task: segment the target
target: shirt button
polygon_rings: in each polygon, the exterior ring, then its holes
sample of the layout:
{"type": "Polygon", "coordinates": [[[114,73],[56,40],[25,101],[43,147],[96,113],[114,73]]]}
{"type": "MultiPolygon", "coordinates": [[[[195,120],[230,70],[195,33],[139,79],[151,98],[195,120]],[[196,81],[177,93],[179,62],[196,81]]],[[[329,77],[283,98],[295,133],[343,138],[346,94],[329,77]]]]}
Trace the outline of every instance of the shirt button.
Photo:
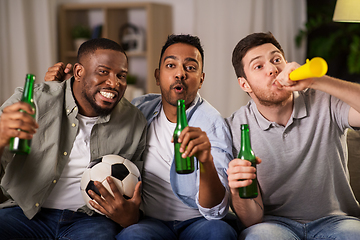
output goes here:
{"type": "Polygon", "coordinates": [[[74,109],[76,112],[77,108],[77,107],[75,107],[74,109]]]}
{"type": "Polygon", "coordinates": [[[63,155],[66,156],[67,154],[67,152],[64,152],[63,155]]]}
{"type": "Polygon", "coordinates": [[[65,111],[68,113],[71,111],[68,109],[65,111]]]}
{"type": "Polygon", "coordinates": [[[72,127],[75,127],[77,125],[74,123],[72,123],[72,127]]]}
{"type": "Polygon", "coordinates": [[[53,180],[54,185],[57,181],[55,180],[53,180]]]}
{"type": "Polygon", "coordinates": [[[36,202],[35,207],[39,207],[39,203],[37,203],[36,202]]]}
{"type": "Polygon", "coordinates": [[[158,111],[156,111],[152,114],[154,115],[158,114],[158,111]]]}

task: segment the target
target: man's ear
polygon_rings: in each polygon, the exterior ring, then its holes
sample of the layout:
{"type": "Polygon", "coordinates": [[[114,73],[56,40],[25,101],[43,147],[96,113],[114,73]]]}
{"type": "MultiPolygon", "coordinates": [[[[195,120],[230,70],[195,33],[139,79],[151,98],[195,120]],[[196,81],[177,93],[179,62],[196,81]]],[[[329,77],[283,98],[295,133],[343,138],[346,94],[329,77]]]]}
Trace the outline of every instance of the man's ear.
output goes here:
{"type": "Polygon", "coordinates": [[[205,79],[205,74],[204,71],[201,75],[200,80],[200,84],[198,89],[201,89],[203,83],[205,79]]]}
{"type": "Polygon", "coordinates": [[[159,81],[160,75],[160,71],[157,67],[157,69],[155,69],[154,76],[156,80],[156,85],[159,86],[160,84],[160,79],[159,81]]]}
{"type": "Polygon", "coordinates": [[[246,79],[243,77],[239,77],[238,80],[238,82],[240,86],[244,91],[248,93],[252,92],[251,86],[249,84],[247,80],[248,79],[246,79]]]}
{"type": "Polygon", "coordinates": [[[73,70],[74,74],[75,81],[79,81],[80,79],[84,73],[84,67],[79,63],[75,63],[73,70]]]}

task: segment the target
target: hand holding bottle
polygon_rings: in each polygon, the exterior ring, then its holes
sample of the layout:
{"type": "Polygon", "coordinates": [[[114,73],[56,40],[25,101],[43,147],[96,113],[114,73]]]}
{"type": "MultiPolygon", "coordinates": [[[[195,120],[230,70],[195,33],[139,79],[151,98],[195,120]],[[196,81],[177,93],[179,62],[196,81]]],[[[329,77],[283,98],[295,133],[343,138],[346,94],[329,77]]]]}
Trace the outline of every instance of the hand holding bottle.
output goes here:
{"type": "Polygon", "coordinates": [[[35,120],[32,116],[34,112],[32,108],[29,104],[22,102],[18,102],[4,108],[2,114],[0,118],[0,149],[2,149],[9,144],[11,138],[18,137],[21,139],[31,139],[36,132],[38,125],[35,120]],[[19,111],[22,110],[22,112],[19,111]]]}
{"type": "MultiPolygon", "coordinates": [[[[233,194],[238,194],[239,190],[239,188],[246,187],[252,184],[254,178],[255,180],[256,176],[256,168],[254,168],[249,160],[236,158],[232,160],[229,164],[227,172],[228,176],[228,180],[229,186],[233,194]]],[[[256,164],[260,164],[261,163],[261,159],[257,157],[256,158],[256,164]]]]}
{"type": "MultiPolygon", "coordinates": [[[[255,169],[255,176],[256,177],[252,178],[251,182],[248,186],[242,187],[239,188],[239,194],[241,198],[256,198],[258,195],[257,179],[256,174],[256,158],[254,153],[251,147],[249,128],[248,124],[242,124],[241,127],[241,143],[240,150],[238,156],[239,159],[242,159],[247,161],[250,163],[251,167],[255,169]]],[[[248,162],[246,165],[249,166],[248,162]]]]}
{"type": "Polygon", "coordinates": [[[211,154],[211,145],[206,133],[199,128],[195,127],[191,127],[187,126],[181,133],[177,141],[181,143],[180,148],[180,152],[182,152],[182,157],[192,156],[196,156],[199,161],[203,163],[205,162],[212,157],[211,154]]]}
{"type": "Polygon", "coordinates": [[[196,156],[199,161],[203,163],[211,159],[212,162],[211,145],[206,133],[199,128],[191,127],[188,126],[185,109],[185,105],[184,100],[181,99],[177,101],[177,125],[174,132],[172,141],[174,144],[175,166],[177,173],[182,174],[190,173],[194,171],[194,156],[196,156]]]}
{"type": "MultiPolygon", "coordinates": [[[[181,147],[181,142],[179,142],[179,138],[181,134],[181,133],[188,125],[187,118],[185,110],[185,102],[183,99],[179,99],[178,101],[177,99],[177,124],[174,131],[172,141],[174,144],[175,169],[178,174],[188,174],[193,172],[195,168],[194,167],[194,158],[195,157],[191,156],[182,157],[183,153],[184,150],[180,151],[181,147]]],[[[186,145],[182,147],[186,147],[186,145]]]]}
{"type": "MultiPolygon", "coordinates": [[[[33,109],[27,113],[24,113],[35,119],[35,113],[36,113],[34,100],[33,97],[33,92],[35,79],[35,75],[31,74],[26,74],[25,83],[20,101],[20,102],[27,103],[33,109]],[[33,113],[29,115],[29,112],[33,113]]],[[[17,136],[10,139],[9,147],[11,152],[18,154],[29,154],[31,149],[31,139],[23,139],[17,136]]],[[[20,108],[19,112],[24,112],[24,110],[20,108]]],[[[17,131],[22,131],[22,129],[18,127],[17,131]]]]}

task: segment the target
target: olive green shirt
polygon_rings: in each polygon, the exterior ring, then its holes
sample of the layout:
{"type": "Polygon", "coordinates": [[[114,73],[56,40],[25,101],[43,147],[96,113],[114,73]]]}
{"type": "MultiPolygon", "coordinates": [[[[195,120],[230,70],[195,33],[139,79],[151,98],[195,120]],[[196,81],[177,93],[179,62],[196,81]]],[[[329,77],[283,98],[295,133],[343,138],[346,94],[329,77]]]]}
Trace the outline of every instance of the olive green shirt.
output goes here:
{"type": "MultiPolygon", "coordinates": [[[[32,141],[31,151],[29,155],[15,155],[9,152],[9,148],[5,148],[1,159],[0,170],[1,187],[5,195],[11,199],[0,206],[0,208],[8,206],[19,205],[23,210],[26,216],[30,219],[38,212],[57,182],[68,160],[78,129],[78,121],[76,117],[78,113],[78,108],[72,93],[72,78],[64,82],[47,82],[35,85],[34,92],[34,98],[36,109],[36,117],[39,127],[32,141]]],[[[91,132],[90,145],[91,161],[107,154],[117,154],[134,162],[139,161],[145,147],[146,137],[146,121],[142,113],[124,98],[122,98],[110,115],[99,117],[91,132]]],[[[19,101],[22,94],[22,88],[18,88],[13,96],[4,103],[0,110],[0,116],[4,107],[19,101]]],[[[80,209],[91,215],[91,211],[85,206],[80,209]]]]}

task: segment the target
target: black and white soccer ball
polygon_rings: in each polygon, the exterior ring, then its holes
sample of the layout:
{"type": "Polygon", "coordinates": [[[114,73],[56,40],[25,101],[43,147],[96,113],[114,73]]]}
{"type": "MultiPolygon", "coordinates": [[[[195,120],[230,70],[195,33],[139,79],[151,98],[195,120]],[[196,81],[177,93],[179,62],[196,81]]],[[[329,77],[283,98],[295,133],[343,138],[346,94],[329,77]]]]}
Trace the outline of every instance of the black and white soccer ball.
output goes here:
{"type": "Polygon", "coordinates": [[[105,188],[112,194],[113,194],[111,189],[106,179],[109,175],[111,177],[118,188],[120,192],[126,199],[130,199],[133,195],[135,188],[136,184],[141,180],[140,172],[136,165],[132,162],[118,155],[106,155],[91,162],[85,170],[82,176],[80,186],[82,195],[84,200],[89,208],[99,213],[101,213],[93,208],[88,202],[93,198],[88,194],[88,190],[92,190],[99,195],[101,195],[97,188],[96,188],[93,181],[98,181],[102,183],[105,188]]]}

